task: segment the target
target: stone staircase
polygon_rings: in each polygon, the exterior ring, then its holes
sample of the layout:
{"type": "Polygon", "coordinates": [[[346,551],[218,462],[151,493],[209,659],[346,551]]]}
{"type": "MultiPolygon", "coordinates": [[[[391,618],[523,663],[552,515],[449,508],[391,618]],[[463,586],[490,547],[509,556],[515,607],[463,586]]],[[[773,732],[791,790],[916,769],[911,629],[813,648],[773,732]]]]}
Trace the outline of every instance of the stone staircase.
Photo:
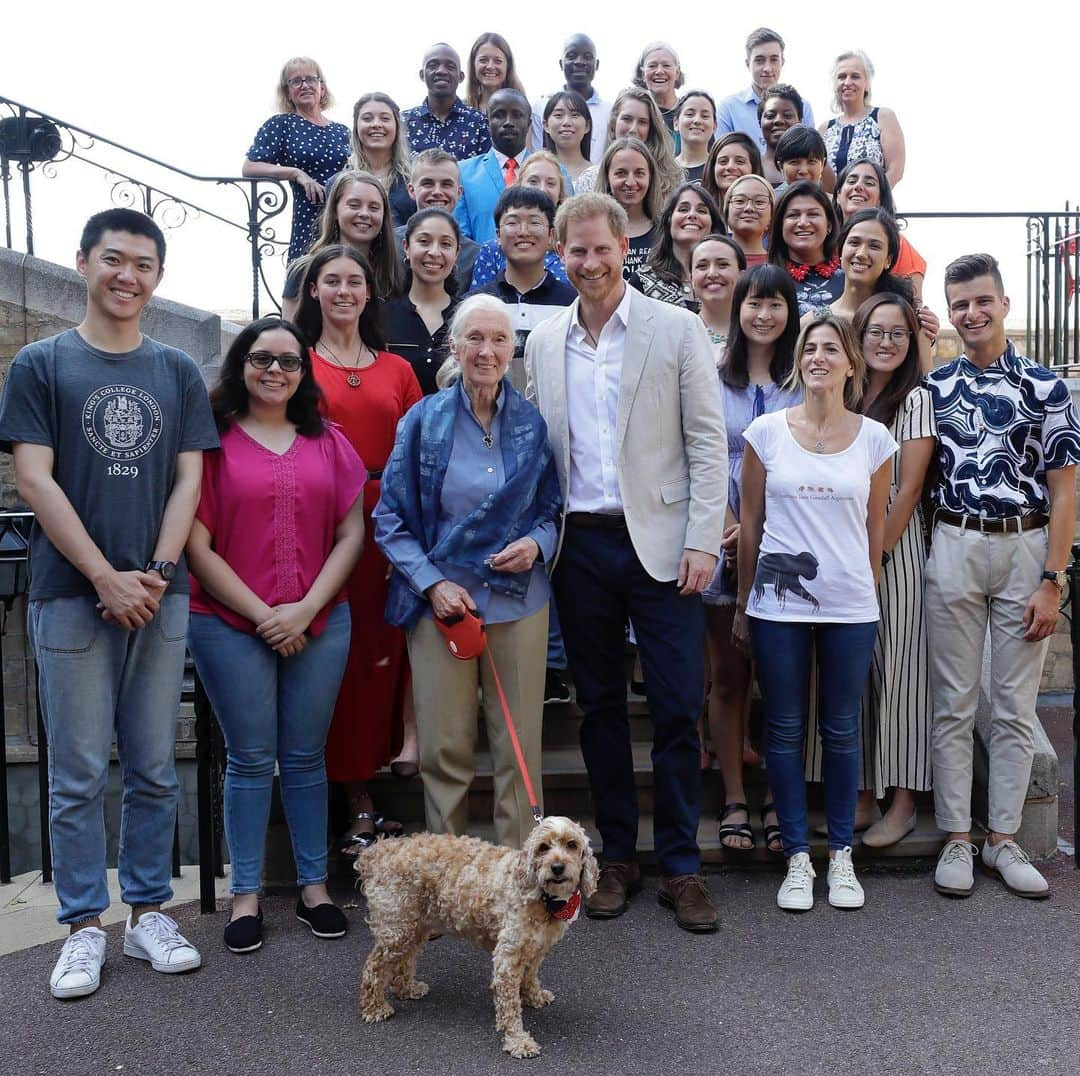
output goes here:
{"type": "MultiPolygon", "coordinates": [[[[545,706],[543,729],[543,789],[545,813],[572,816],[586,826],[597,850],[600,846],[586,770],[579,747],[580,710],[572,703],[545,706]]],[[[757,846],[752,853],[732,853],[721,845],[717,837],[718,819],[724,800],[719,770],[702,772],[702,818],[698,835],[703,861],[712,870],[726,865],[781,864],[781,857],[765,852],[757,810],[766,795],[762,769],[746,773],[746,782],[757,846]]],[[[653,836],[653,777],[650,758],[652,729],[646,700],[628,691],[628,706],[640,816],[638,845],[639,857],[646,868],[656,869],[653,836]]],[[[382,770],[371,785],[379,812],[404,822],[410,831],[424,828],[422,784],[419,778],[405,782],[382,770]]],[[[920,806],[919,823],[915,831],[893,848],[872,851],[855,846],[855,856],[866,861],[905,861],[934,858],[945,839],[934,823],[930,798],[920,806]]],[[[477,721],[477,775],[470,794],[470,832],[493,840],[492,768],[482,720],[477,721]]],[[[810,786],[811,828],[824,821],[819,786],[810,786]]],[[[810,835],[814,855],[826,855],[826,838],[810,835]]]]}

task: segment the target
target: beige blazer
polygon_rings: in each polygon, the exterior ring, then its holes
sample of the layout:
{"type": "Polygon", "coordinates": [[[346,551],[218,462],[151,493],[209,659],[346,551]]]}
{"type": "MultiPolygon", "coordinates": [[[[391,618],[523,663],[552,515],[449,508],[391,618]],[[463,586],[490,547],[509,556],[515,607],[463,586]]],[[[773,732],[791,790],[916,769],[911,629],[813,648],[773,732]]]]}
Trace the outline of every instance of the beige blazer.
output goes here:
{"type": "MultiPolygon", "coordinates": [[[[616,445],[619,488],[630,538],[644,569],[658,581],[675,581],[684,547],[719,555],[727,502],[727,442],[721,394],[711,345],[701,320],[688,312],[632,291],[618,401],[616,445]]],[[[576,303],[538,325],[528,336],[525,355],[527,399],[534,403],[546,420],[563,495],[567,497],[570,449],[568,420],[565,342],[579,307],[576,303]]]]}

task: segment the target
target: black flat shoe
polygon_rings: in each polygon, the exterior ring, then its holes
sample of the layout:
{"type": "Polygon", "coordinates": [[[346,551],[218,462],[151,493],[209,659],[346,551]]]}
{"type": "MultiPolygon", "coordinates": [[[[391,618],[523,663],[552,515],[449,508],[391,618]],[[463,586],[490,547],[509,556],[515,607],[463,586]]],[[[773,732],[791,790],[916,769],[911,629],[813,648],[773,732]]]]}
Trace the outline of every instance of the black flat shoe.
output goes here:
{"type": "Polygon", "coordinates": [[[306,906],[300,896],[296,908],[296,918],[307,925],[315,936],[324,939],[336,939],[345,935],[348,928],[348,922],[344,912],[332,903],[324,903],[312,908],[306,906]]]}
{"type": "Polygon", "coordinates": [[[229,950],[235,953],[248,953],[259,949],[263,942],[263,915],[261,907],[257,914],[240,917],[229,922],[224,929],[224,943],[229,950]]]}

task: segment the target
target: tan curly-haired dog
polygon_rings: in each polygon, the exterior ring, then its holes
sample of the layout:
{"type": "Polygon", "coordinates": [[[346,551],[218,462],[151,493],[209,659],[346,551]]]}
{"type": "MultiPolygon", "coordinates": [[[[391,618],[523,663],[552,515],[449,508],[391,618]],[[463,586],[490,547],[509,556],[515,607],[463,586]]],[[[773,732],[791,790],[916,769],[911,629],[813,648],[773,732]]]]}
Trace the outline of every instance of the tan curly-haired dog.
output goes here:
{"type": "Polygon", "coordinates": [[[596,890],[597,864],[584,829],[566,817],[546,817],[534,827],[522,851],[496,846],[476,838],[422,833],[403,840],[383,840],[358,855],[355,865],[368,905],[368,922],[375,941],[361,977],[361,1011],[365,1022],[383,1021],[395,1012],[384,996],[387,984],[396,997],[408,1000],[424,997],[429,987],[414,978],[417,954],[432,934],[457,934],[494,955],[492,980],[497,1028],[504,1033],[503,1049],[518,1058],[535,1057],[541,1049],[522,1024],[522,1002],[536,1009],[552,1002],[555,995],[540,986],[538,970],[547,953],[562,937],[579,902],[596,890]]]}

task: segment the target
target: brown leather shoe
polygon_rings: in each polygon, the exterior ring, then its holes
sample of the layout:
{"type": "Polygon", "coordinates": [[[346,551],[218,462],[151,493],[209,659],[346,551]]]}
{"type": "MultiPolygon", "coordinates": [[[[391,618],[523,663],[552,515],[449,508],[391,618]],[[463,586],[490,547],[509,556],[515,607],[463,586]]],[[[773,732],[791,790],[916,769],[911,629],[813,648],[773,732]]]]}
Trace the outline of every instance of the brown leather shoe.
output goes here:
{"type": "Polygon", "coordinates": [[[641,890],[641,877],[640,868],[637,862],[627,862],[612,861],[602,864],[596,891],[586,900],[586,913],[589,917],[605,919],[618,917],[627,910],[630,897],[641,890]]]}
{"type": "Polygon", "coordinates": [[[658,893],[658,901],[662,906],[674,909],[677,923],[680,928],[695,933],[711,932],[718,929],[718,914],[711,900],[704,878],[700,874],[662,877],[658,893]]]}

